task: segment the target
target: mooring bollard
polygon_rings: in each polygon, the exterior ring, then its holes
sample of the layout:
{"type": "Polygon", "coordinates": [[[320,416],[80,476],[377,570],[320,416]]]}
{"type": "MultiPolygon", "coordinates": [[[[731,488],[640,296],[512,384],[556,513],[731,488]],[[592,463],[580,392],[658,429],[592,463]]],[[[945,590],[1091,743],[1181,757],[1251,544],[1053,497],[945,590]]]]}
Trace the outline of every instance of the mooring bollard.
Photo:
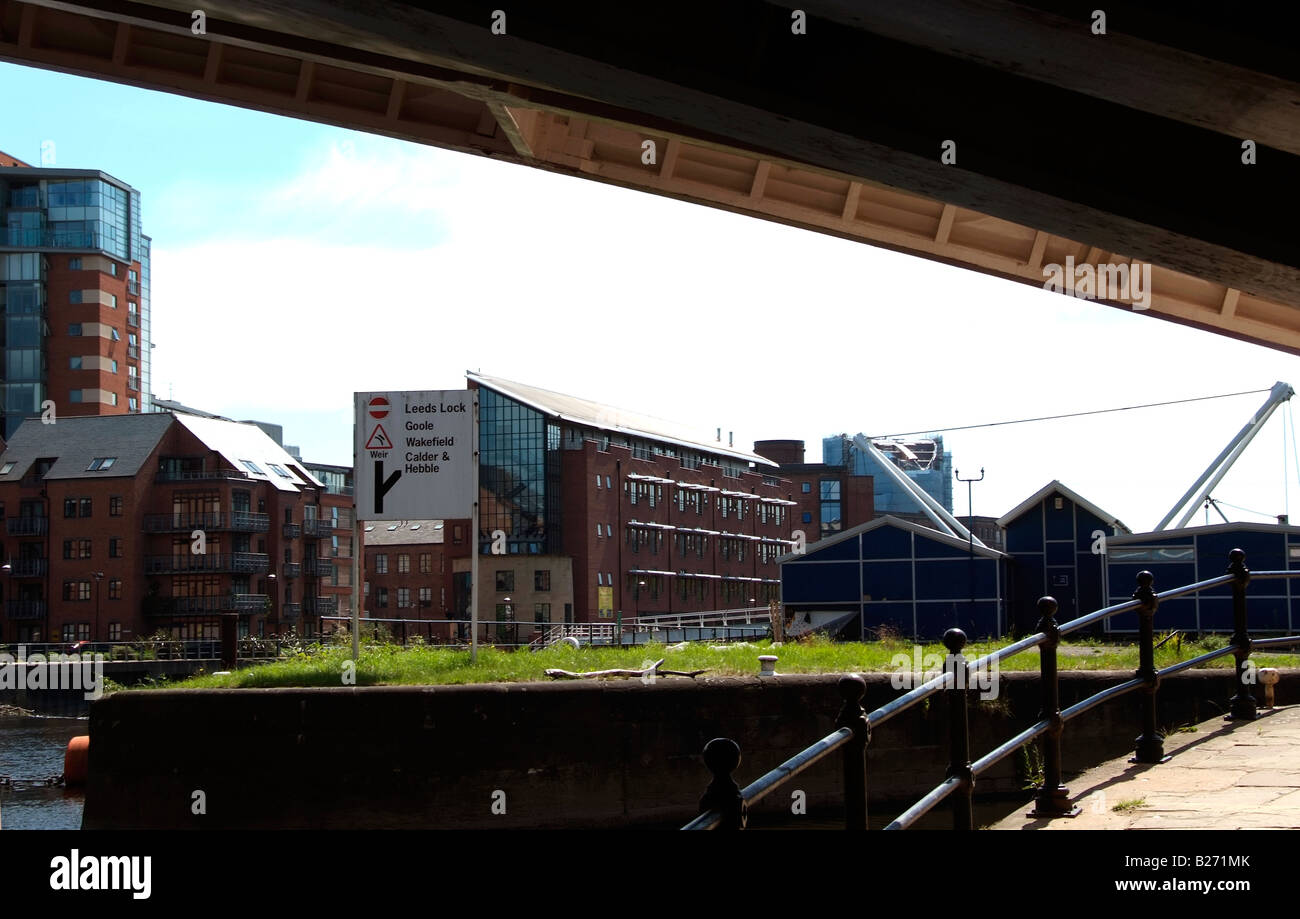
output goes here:
{"type": "Polygon", "coordinates": [[[854,736],[845,747],[843,755],[845,816],[847,830],[866,830],[868,822],[866,763],[866,751],[870,736],[870,727],[862,701],[866,691],[865,681],[859,674],[842,676],[837,685],[843,704],[836,720],[836,728],[851,728],[854,736]]]}
{"type": "Polygon", "coordinates": [[[740,788],[731,775],[741,762],[741,752],[738,743],[726,738],[715,738],[705,745],[703,755],[706,765],[713,774],[713,779],[700,800],[700,812],[715,810],[721,811],[722,819],[718,829],[731,830],[745,829],[747,822],[747,814],[740,788]]]}
{"type": "Polygon", "coordinates": [[[1271,709],[1275,707],[1275,692],[1274,687],[1279,682],[1280,676],[1279,671],[1274,668],[1262,668],[1258,670],[1258,677],[1260,682],[1264,687],[1264,697],[1265,707],[1271,709]]]}
{"type": "Polygon", "coordinates": [[[1251,574],[1245,563],[1245,552],[1237,547],[1229,552],[1229,566],[1226,572],[1234,577],[1232,585],[1234,629],[1233,637],[1237,690],[1230,704],[1229,720],[1254,720],[1258,717],[1257,704],[1252,691],[1249,657],[1251,652],[1251,644],[1247,627],[1246,590],[1251,574]]]}
{"type": "Polygon", "coordinates": [[[1039,716],[1039,720],[1049,720],[1051,724],[1040,743],[1044,765],[1044,782],[1035,800],[1035,807],[1029,816],[1046,817],[1078,816],[1080,809],[1069,804],[1069,790],[1061,784],[1061,739],[1064,723],[1060,715],[1057,652],[1060,639],[1059,626],[1055,619],[1059,603],[1052,597],[1046,596],[1037,601],[1040,618],[1035,630],[1046,635],[1046,639],[1040,646],[1040,688],[1042,701],[1039,716]]]}
{"type": "Polygon", "coordinates": [[[947,692],[950,723],[950,761],[946,777],[960,779],[960,787],[952,794],[953,830],[971,830],[973,826],[972,801],[974,778],[970,768],[968,714],[968,664],[961,652],[967,642],[967,637],[962,630],[953,628],[944,633],[943,642],[949,653],[945,661],[945,673],[952,673],[952,683],[947,692]]]}
{"type": "Polygon", "coordinates": [[[760,663],[759,677],[772,677],[776,675],[775,668],[778,656],[774,655],[760,655],[758,659],[760,663]]]}
{"type": "Polygon", "coordinates": [[[1142,763],[1159,763],[1168,760],[1163,751],[1163,742],[1156,725],[1156,696],[1159,680],[1154,665],[1154,616],[1159,602],[1153,588],[1154,575],[1149,571],[1140,571],[1137,576],[1138,588],[1131,597],[1142,605],[1138,608],[1139,624],[1139,645],[1140,662],[1136,676],[1145,682],[1142,692],[1141,712],[1143,733],[1137,738],[1135,755],[1129,762],[1142,763]]]}

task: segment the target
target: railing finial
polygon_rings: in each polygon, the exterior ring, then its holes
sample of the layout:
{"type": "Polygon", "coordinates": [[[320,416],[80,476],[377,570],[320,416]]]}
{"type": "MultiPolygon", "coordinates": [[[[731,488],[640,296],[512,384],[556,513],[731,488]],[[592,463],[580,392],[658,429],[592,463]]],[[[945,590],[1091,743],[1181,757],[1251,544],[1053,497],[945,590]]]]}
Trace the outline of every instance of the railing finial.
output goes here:
{"type": "Polygon", "coordinates": [[[719,829],[744,829],[747,822],[747,814],[740,788],[731,775],[741,762],[741,750],[736,742],[727,738],[714,738],[705,745],[703,755],[706,765],[713,774],[713,779],[700,801],[700,811],[719,810],[723,816],[719,829]]]}
{"type": "Polygon", "coordinates": [[[964,631],[957,628],[953,628],[947,630],[944,634],[942,641],[951,654],[959,654],[966,645],[968,640],[964,631]]]}
{"type": "Polygon", "coordinates": [[[1233,576],[1232,590],[1234,630],[1233,637],[1237,690],[1230,702],[1229,720],[1256,720],[1258,707],[1253,694],[1254,674],[1249,659],[1252,649],[1252,645],[1248,630],[1246,598],[1246,591],[1250,578],[1250,572],[1245,563],[1245,553],[1238,547],[1229,552],[1229,565],[1227,573],[1233,576]]]}

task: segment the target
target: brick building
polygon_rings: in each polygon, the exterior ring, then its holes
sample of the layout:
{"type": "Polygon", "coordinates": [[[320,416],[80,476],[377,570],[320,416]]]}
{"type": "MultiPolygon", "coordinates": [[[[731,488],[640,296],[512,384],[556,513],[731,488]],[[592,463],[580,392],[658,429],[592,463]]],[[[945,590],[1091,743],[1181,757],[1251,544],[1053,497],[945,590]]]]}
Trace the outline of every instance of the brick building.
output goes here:
{"type": "Polygon", "coordinates": [[[874,480],[872,476],[859,474],[842,464],[805,463],[805,443],[798,440],[766,440],[755,442],[755,452],[779,464],[780,475],[790,480],[793,501],[794,528],[804,530],[806,542],[810,544],[870,521],[874,518],[874,480]]]}
{"type": "Polygon", "coordinates": [[[348,562],[351,552],[351,497],[329,496],[324,485],[255,425],[182,414],[156,413],[105,417],[62,417],[52,425],[30,420],[21,425],[0,456],[0,512],[4,514],[3,641],[127,640],[162,631],[179,638],[217,638],[222,615],[238,616],[239,634],[318,633],[321,616],[348,611],[348,562]]]}
{"type": "MultiPolygon", "coordinates": [[[[364,606],[371,619],[446,620],[450,604],[450,570],[444,551],[444,522],[440,520],[413,520],[409,521],[366,523],[363,529],[363,562],[364,606]]],[[[424,626],[417,623],[394,624],[390,630],[396,637],[419,636],[432,640],[445,640],[450,633],[444,622],[440,627],[424,626]]]]}
{"type": "Polygon", "coordinates": [[[10,438],[26,417],[48,415],[51,401],[56,418],[149,412],[150,354],[150,239],[141,232],[140,192],[98,170],[37,168],[0,153],[0,307],[4,320],[4,399],[0,403],[0,434],[10,438]]]}
{"type": "MultiPolygon", "coordinates": [[[[471,373],[467,383],[480,391],[480,572],[483,579],[479,618],[495,621],[504,616],[539,629],[545,622],[581,622],[658,613],[720,609],[765,604],[778,593],[777,556],[789,551],[792,532],[790,483],[777,477],[775,462],[663,420],[523,384],[471,373]],[[492,532],[506,533],[506,555],[491,555],[492,532]]],[[[453,572],[454,618],[468,618],[470,542],[455,543],[455,532],[469,521],[446,521],[454,536],[447,550],[453,572]]]]}

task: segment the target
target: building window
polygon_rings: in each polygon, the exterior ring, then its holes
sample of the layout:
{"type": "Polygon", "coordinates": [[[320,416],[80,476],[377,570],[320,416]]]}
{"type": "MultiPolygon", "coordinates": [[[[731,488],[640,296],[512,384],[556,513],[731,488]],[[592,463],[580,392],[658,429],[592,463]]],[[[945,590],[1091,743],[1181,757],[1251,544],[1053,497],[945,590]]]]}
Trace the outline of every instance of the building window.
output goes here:
{"type": "Polygon", "coordinates": [[[70,364],[70,369],[74,370],[78,370],[82,369],[82,357],[78,356],[74,356],[69,358],[70,364]]]}
{"type": "Polygon", "coordinates": [[[497,570],[495,573],[495,583],[497,592],[508,592],[514,590],[514,570],[497,570]]]}
{"type": "Polygon", "coordinates": [[[110,307],[117,310],[118,306],[117,298],[115,294],[110,294],[110,307]]]}
{"type": "Polygon", "coordinates": [[[69,270],[82,270],[82,260],[79,258],[70,258],[68,265],[69,270]]]}
{"type": "Polygon", "coordinates": [[[120,341],[120,334],[116,328],[110,327],[110,336],[112,341],[120,341]]]}
{"type": "Polygon", "coordinates": [[[91,558],[92,546],[92,540],[88,539],[70,539],[63,541],[63,557],[65,560],[82,559],[87,559],[91,558]]]}
{"type": "Polygon", "coordinates": [[[397,608],[410,608],[410,589],[405,587],[397,588],[397,608]]]}
{"type": "Polygon", "coordinates": [[[81,290],[74,290],[69,292],[69,302],[72,304],[80,304],[83,302],[81,290]]]}
{"type": "Polygon", "coordinates": [[[116,263],[110,261],[109,266],[109,273],[114,277],[118,277],[118,267],[116,263]]]}
{"type": "Polygon", "coordinates": [[[388,574],[388,559],[387,554],[375,554],[375,572],[378,574],[388,574]]]}
{"type": "Polygon", "coordinates": [[[598,523],[594,526],[596,526],[596,537],[599,539],[603,534],[602,525],[598,523]]]}
{"type": "Polygon", "coordinates": [[[110,496],[109,511],[110,516],[119,517],[123,515],[123,496],[110,496]]]}
{"type": "Polygon", "coordinates": [[[806,481],[801,484],[801,489],[802,493],[807,494],[811,493],[811,483],[806,481]]]}
{"type": "Polygon", "coordinates": [[[129,397],[128,401],[129,405],[129,410],[132,412],[138,412],[138,399],[135,397],[129,397]]]}
{"type": "Polygon", "coordinates": [[[551,573],[549,569],[547,570],[535,570],[534,577],[534,589],[537,591],[551,591],[551,573]]]}
{"type": "Polygon", "coordinates": [[[87,471],[103,471],[112,467],[117,457],[95,457],[87,468],[87,471]]]}
{"type": "Polygon", "coordinates": [[[69,393],[69,401],[72,403],[82,403],[82,390],[71,390],[69,393]]]}
{"type": "Polygon", "coordinates": [[[840,482],[832,479],[821,479],[820,484],[820,535],[824,538],[839,532],[842,528],[842,511],[840,482]]]}
{"type": "Polygon", "coordinates": [[[79,323],[69,324],[69,336],[82,336],[82,325],[79,323]]]}
{"type": "Polygon", "coordinates": [[[84,497],[80,499],[79,516],[83,518],[88,518],[92,516],[92,499],[88,497],[84,497]]]}
{"type": "Polygon", "coordinates": [[[91,582],[87,580],[65,580],[63,583],[63,600],[71,602],[80,602],[89,601],[91,597],[91,582]]]}
{"type": "Polygon", "coordinates": [[[602,486],[602,479],[601,475],[597,473],[595,476],[595,478],[598,491],[602,486]]]}
{"type": "Polygon", "coordinates": [[[109,641],[121,641],[122,631],[122,627],[120,622],[110,622],[108,628],[108,635],[109,641]]]}
{"type": "Polygon", "coordinates": [[[388,608],[388,588],[384,587],[377,587],[377,604],[379,608],[388,608]]]}
{"type": "Polygon", "coordinates": [[[463,543],[464,537],[464,526],[458,524],[453,526],[453,545],[459,545],[463,543]]]}
{"type": "Polygon", "coordinates": [[[397,556],[397,567],[398,573],[406,574],[410,572],[410,556],[406,553],[402,553],[397,556]]]}
{"type": "Polygon", "coordinates": [[[419,571],[424,574],[431,573],[431,553],[419,553],[419,571]]]}
{"type": "Polygon", "coordinates": [[[119,578],[112,578],[109,583],[109,599],[118,600],[122,599],[123,591],[123,580],[119,578]]]}
{"type": "Polygon", "coordinates": [[[77,509],[77,498],[65,498],[64,503],[64,518],[75,518],[77,509]]]}
{"type": "Polygon", "coordinates": [[[110,538],[109,543],[109,558],[120,558],[124,557],[124,551],[123,540],[119,538],[110,538]]]}
{"type": "Polygon", "coordinates": [[[812,521],[810,512],[803,512],[801,516],[801,522],[805,524],[810,524],[812,521]]]}
{"type": "Polygon", "coordinates": [[[432,603],[432,593],[430,587],[421,587],[418,594],[419,606],[425,608],[431,607],[432,603]]]}
{"type": "Polygon", "coordinates": [[[109,393],[110,399],[109,404],[116,406],[118,403],[118,395],[114,392],[109,393]]]}
{"type": "Polygon", "coordinates": [[[117,374],[119,370],[118,363],[117,359],[110,359],[111,363],[111,373],[117,374]]]}
{"type": "Polygon", "coordinates": [[[535,615],[535,624],[549,624],[551,620],[551,615],[550,611],[551,607],[551,603],[534,603],[535,615]]]}

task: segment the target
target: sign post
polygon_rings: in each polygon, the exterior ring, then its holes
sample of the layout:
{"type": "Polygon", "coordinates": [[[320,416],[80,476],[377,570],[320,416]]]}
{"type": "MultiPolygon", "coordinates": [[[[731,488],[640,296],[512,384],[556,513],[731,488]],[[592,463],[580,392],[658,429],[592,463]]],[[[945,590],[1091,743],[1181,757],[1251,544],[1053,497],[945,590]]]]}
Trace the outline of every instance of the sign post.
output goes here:
{"type": "Polygon", "coordinates": [[[478,618],[477,614],[480,591],[479,568],[480,544],[479,540],[480,524],[479,435],[479,403],[478,390],[473,391],[473,413],[472,446],[473,466],[471,538],[471,596],[470,600],[471,614],[471,665],[476,664],[478,645],[478,618]]]}
{"type": "MultiPolygon", "coordinates": [[[[360,535],[362,520],[472,519],[473,539],[471,606],[475,612],[471,651],[475,663],[477,647],[478,545],[478,392],[462,390],[355,393],[354,444],[354,541],[360,535]]],[[[353,637],[354,658],[358,652],[359,615],[361,591],[359,562],[354,587],[353,637]]]]}

